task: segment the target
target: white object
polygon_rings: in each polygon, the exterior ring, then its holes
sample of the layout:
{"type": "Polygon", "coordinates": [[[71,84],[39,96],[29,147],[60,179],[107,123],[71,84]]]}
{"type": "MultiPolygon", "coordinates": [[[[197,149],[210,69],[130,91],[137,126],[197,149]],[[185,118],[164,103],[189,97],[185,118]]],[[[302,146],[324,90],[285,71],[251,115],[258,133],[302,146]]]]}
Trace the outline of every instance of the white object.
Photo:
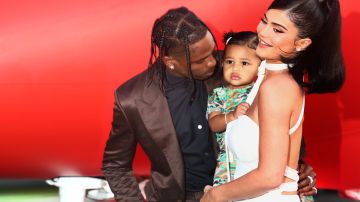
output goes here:
{"type": "Polygon", "coordinates": [[[97,178],[87,177],[61,177],[57,178],[51,179],[45,181],[50,185],[59,187],[60,202],[84,202],[86,195],[86,190],[91,189],[96,189],[89,192],[89,197],[94,199],[101,200],[110,199],[114,197],[112,193],[106,180],[97,178]]]}
{"type": "Polygon", "coordinates": [[[311,186],[313,182],[314,181],[312,177],[311,176],[307,176],[307,177],[310,181],[311,186]]]}
{"type": "Polygon", "coordinates": [[[349,190],[345,190],[344,193],[347,197],[353,200],[357,200],[360,201],[360,189],[347,189],[349,190]]]}

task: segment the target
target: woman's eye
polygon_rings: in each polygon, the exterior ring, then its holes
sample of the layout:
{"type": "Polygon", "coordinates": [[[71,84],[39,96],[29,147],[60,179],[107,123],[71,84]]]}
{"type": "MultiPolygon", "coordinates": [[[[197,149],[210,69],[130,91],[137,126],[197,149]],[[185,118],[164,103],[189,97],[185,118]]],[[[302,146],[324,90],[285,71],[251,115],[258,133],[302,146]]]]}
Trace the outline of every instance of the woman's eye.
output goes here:
{"type": "Polygon", "coordinates": [[[273,29],[275,33],[284,33],[282,30],[275,28],[273,29]]]}
{"type": "Polygon", "coordinates": [[[261,22],[264,24],[267,24],[266,20],[263,18],[261,18],[261,22]]]}

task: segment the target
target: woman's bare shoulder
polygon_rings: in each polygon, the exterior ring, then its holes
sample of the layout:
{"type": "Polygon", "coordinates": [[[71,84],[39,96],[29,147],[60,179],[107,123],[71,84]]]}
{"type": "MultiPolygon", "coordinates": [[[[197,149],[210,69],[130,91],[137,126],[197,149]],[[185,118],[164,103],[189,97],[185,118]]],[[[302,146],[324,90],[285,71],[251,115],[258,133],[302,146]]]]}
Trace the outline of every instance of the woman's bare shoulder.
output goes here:
{"type": "Polygon", "coordinates": [[[291,109],[294,102],[295,104],[301,94],[302,96],[302,92],[301,88],[292,77],[291,75],[283,74],[273,75],[264,80],[260,87],[259,92],[259,98],[262,102],[264,104],[273,106],[274,105],[289,106],[291,109]]]}
{"type": "Polygon", "coordinates": [[[262,92],[266,94],[270,94],[285,95],[289,96],[293,94],[295,95],[301,91],[301,88],[297,83],[292,77],[291,75],[287,74],[276,74],[278,75],[273,75],[270,77],[266,78],[263,82],[260,87],[260,92],[262,92]]]}

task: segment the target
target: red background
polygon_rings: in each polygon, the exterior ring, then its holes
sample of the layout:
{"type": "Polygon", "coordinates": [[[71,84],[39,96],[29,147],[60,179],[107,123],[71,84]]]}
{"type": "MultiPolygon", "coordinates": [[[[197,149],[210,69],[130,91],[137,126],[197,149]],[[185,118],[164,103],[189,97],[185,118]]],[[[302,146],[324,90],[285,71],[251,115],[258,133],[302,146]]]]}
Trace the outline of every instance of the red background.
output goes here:
{"type": "MultiPolygon", "coordinates": [[[[0,168],[0,178],[19,178],[44,179],[59,176],[101,176],[101,163],[103,150],[110,128],[113,103],[113,93],[117,86],[146,68],[149,56],[151,27],[155,19],[171,8],[183,5],[188,7],[207,23],[215,34],[222,49],[221,36],[226,31],[255,30],[256,25],[272,0],[222,0],[193,1],[189,0],[135,0],[129,1],[107,0],[32,0],[28,1],[22,0],[6,1],[2,0],[0,4],[0,168]]],[[[315,169],[318,174],[318,186],[322,188],[360,188],[360,148],[360,95],[358,90],[360,79],[356,78],[360,73],[355,59],[360,45],[360,1],[341,0],[343,23],[343,50],[346,64],[347,78],[344,88],[337,94],[307,96],[307,101],[304,133],[307,145],[307,160],[315,169]]],[[[135,170],[137,174],[148,174],[149,163],[141,151],[136,157],[135,170]]]]}

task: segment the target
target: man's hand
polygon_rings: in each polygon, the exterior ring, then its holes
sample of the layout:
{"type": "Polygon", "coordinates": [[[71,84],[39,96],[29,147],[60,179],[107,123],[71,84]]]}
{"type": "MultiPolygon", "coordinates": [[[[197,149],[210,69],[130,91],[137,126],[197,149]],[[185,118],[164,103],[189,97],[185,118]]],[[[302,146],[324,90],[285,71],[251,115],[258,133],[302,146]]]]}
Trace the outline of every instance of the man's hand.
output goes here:
{"type": "Polygon", "coordinates": [[[145,188],[146,185],[149,181],[149,179],[148,179],[141,181],[139,184],[139,188],[144,199],[147,200],[147,199],[144,188],[145,188]]]}
{"type": "Polygon", "coordinates": [[[316,183],[316,174],[311,166],[304,163],[305,164],[299,164],[299,176],[300,178],[298,184],[298,193],[305,196],[311,196],[317,194],[316,183]]]}

